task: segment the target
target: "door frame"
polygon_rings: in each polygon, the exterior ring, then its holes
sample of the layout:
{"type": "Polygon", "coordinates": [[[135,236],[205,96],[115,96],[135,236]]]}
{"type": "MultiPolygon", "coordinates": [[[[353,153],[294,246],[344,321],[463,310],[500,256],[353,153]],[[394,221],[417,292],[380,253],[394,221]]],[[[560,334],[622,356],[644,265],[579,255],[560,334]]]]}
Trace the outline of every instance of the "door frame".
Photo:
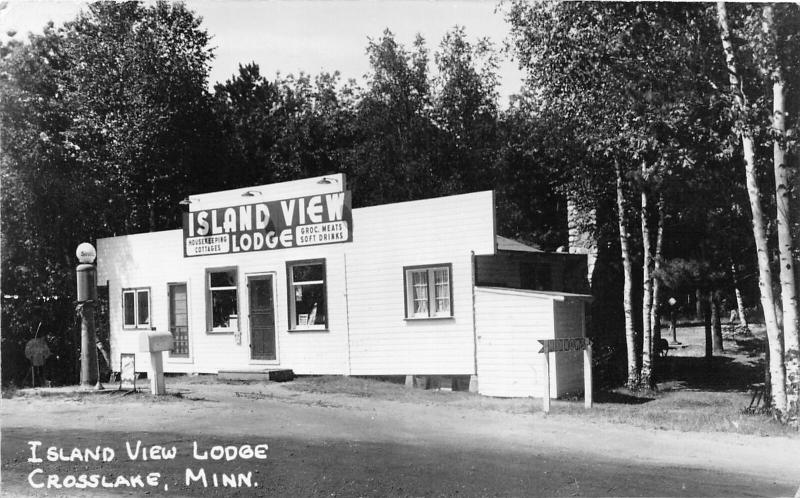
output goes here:
{"type": "Polygon", "coordinates": [[[245,273],[245,287],[247,290],[247,295],[245,300],[247,308],[247,319],[246,323],[248,348],[247,355],[248,363],[256,365],[280,365],[280,344],[277,323],[278,325],[277,286],[277,272],[273,271],[245,273]],[[251,316],[250,303],[250,278],[271,277],[272,281],[273,315],[275,339],[275,360],[259,359],[252,359],[252,332],[250,314],[251,316]]]}
{"type": "Polygon", "coordinates": [[[195,339],[192,334],[193,325],[192,318],[192,309],[191,288],[192,282],[190,278],[180,281],[169,281],[166,285],[166,300],[167,298],[166,315],[167,329],[169,330],[171,317],[170,316],[171,311],[170,294],[171,286],[176,285],[186,285],[187,313],[187,330],[189,346],[188,356],[173,356],[170,351],[164,356],[164,360],[171,363],[194,363],[194,355],[195,339]]]}

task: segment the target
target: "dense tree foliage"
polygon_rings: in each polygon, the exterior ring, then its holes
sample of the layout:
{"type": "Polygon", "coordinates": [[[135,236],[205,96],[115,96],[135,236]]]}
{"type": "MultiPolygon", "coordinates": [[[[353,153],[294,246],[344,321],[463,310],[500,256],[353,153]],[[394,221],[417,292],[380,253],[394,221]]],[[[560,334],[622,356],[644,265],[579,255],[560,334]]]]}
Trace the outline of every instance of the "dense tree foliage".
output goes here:
{"type": "Polygon", "coordinates": [[[3,131],[2,180],[2,287],[4,295],[3,310],[3,375],[20,375],[21,348],[42,321],[41,334],[50,334],[54,350],[70,364],[59,368],[59,372],[70,372],[76,357],[73,312],[75,249],[78,243],[110,235],[173,227],[181,217],[174,207],[187,193],[211,186],[201,182],[213,168],[213,121],[206,86],[209,60],[208,37],[193,14],[182,5],[161,2],[147,8],[135,3],[93,3],[88,10],[59,28],[49,24],[42,35],[31,35],[26,44],[14,40],[2,47],[2,127],[3,131]]]}
{"type": "Polygon", "coordinates": [[[355,104],[352,83],[341,84],[339,73],[323,73],[312,79],[307,75],[277,77],[271,81],[262,76],[257,65],[251,63],[240,67],[239,73],[224,83],[215,85],[214,98],[217,123],[224,137],[221,143],[227,172],[214,189],[263,184],[319,175],[339,170],[346,163],[354,142],[354,130],[352,124],[355,104]]]}

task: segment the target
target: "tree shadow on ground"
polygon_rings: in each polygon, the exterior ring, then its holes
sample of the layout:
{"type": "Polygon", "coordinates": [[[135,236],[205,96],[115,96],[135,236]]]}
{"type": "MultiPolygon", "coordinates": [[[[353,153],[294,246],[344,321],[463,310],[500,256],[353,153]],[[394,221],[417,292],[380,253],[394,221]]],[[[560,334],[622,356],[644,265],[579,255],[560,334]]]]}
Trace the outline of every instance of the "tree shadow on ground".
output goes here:
{"type": "Polygon", "coordinates": [[[766,343],[763,339],[752,336],[746,336],[735,336],[730,339],[735,342],[738,351],[745,354],[751,358],[763,358],[766,343]]]}
{"type": "Polygon", "coordinates": [[[629,394],[624,392],[614,391],[601,391],[594,394],[593,399],[593,403],[606,404],[615,404],[638,405],[653,401],[655,398],[642,395],[629,394]]]}
{"type": "MultiPolygon", "coordinates": [[[[683,389],[691,389],[723,392],[728,391],[748,391],[751,385],[763,381],[764,375],[764,362],[763,358],[746,361],[739,361],[735,358],[720,355],[712,357],[710,361],[703,357],[693,357],[675,356],[664,358],[661,363],[660,374],[658,378],[658,383],[679,383],[683,389]]],[[[754,354],[749,356],[753,357],[758,356],[754,354]]]]}
{"type": "MultiPolygon", "coordinates": [[[[765,340],[762,334],[742,331],[737,327],[726,327],[723,332],[725,352],[715,354],[708,362],[704,356],[704,341],[701,330],[680,330],[680,336],[683,343],[671,344],[666,357],[654,357],[654,373],[657,385],[656,392],[648,390],[631,391],[619,385],[624,382],[624,363],[615,363],[619,368],[613,371],[617,384],[601,385],[595,393],[594,400],[598,403],[625,405],[642,405],[661,397],[660,393],[680,391],[701,391],[725,393],[746,393],[752,390],[753,384],[764,383],[764,354],[765,340]]],[[[662,337],[667,337],[666,331],[662,330],[662,337]]]]}

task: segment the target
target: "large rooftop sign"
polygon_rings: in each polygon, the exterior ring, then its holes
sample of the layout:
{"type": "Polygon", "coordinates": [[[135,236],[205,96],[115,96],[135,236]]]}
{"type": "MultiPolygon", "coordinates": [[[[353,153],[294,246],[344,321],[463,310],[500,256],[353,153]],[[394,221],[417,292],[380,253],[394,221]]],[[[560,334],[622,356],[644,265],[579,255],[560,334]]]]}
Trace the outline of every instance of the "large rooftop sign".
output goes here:
{"type": "Polygon", "coordinates": [[[270,250],[306,246],[348,242],[352,241],[352,226],[351,193],[347,191],[327,193],[228,207],[224,207],[186,212],[183,217],[184,253],[185,257],[270,250]]]}

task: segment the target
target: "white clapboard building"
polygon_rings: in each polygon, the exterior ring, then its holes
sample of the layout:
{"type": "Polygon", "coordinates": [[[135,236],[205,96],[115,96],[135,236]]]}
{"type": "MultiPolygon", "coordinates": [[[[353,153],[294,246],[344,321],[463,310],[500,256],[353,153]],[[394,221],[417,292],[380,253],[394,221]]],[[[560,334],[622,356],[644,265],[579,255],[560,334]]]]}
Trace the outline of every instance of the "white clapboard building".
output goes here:
{"type": "MultiPolygon", "coordinates": [[[[489,191],[354,209],[342,174],[297,181],[190,196],[186,202],[183,229],[104,238],[97,241],[98,284],[108,288],[112,369],[120,371],[120,355],[135,353],[137,370],[147,371],[148,355],[137,350],[141,330],[170,331],[174,338],[174,350],[162,354],[166,373],[260,374],[285,369],[301,375],[407,376],[411,379],[453,380],[455,386],[470,385],[491,396],[542,396],[544,363],[538,340],[585,336],[588,304],[585,255],[546,253],[496,235],[493,191],[489,191]]],[[[551,355],[551,395],[583,389],[581,352],[551,355]]]]}

